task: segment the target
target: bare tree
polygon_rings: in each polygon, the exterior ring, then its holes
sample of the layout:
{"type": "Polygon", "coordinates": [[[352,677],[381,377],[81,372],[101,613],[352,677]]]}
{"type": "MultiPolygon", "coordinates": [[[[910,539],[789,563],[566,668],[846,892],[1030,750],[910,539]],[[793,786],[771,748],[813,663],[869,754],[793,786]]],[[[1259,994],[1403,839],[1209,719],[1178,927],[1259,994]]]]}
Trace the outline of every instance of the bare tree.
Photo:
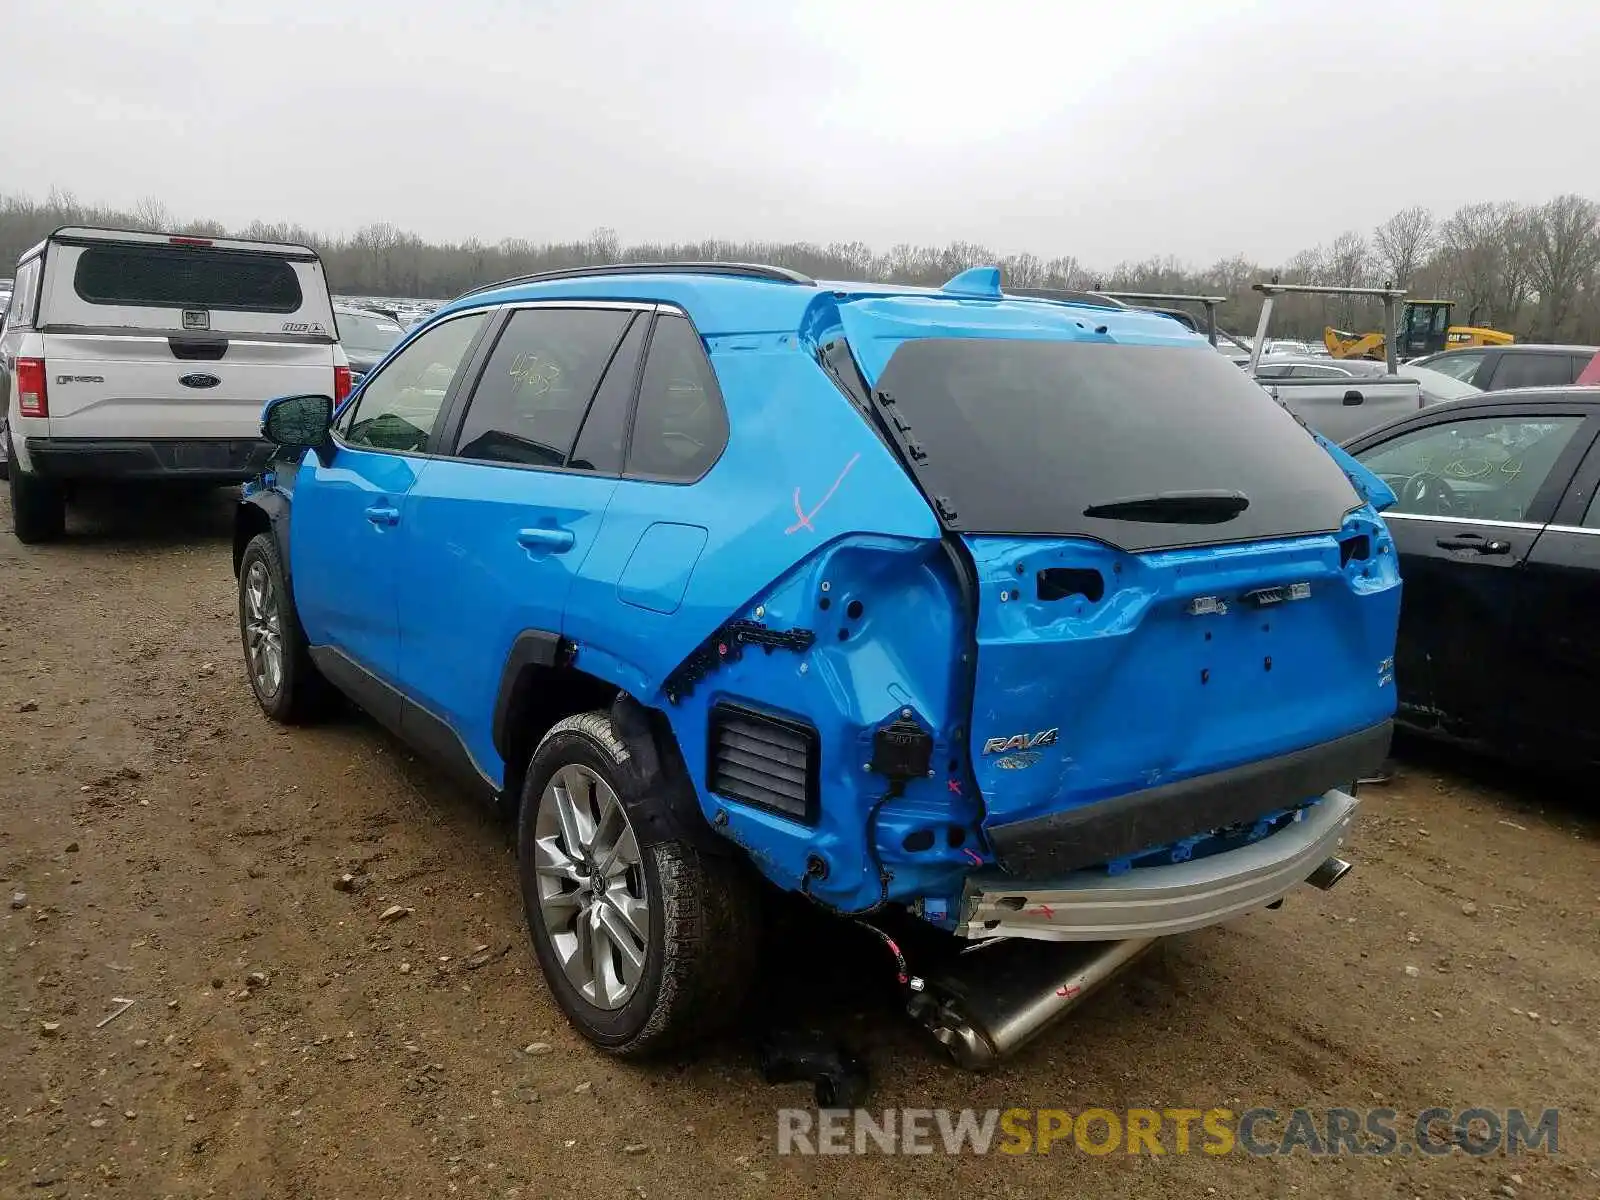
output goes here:
{"type": "Polygon", "coordinates": [[[1025,252],[1007,257],[1001,264],[1003,282],[1007,286],[1019,288],[1037,288],[1045,285],[1045,263],[1035,255],[1025,252]]]}
{"type": "Polygon", "coordinates": [[[1514,318],[1526,297],[1527,283],[1525,247],[1528,226],[1525,212],[1514,203],[1473,203],[1460,208],[1440,227],[1440,268],[1437,285],[1468,305],[1473,320],[1506,324],[1514,318]]]}
{"type": "MultiPolygon", "coordinates": [[[[1374,230],[1369,241],[1352,232],[1300,252],[1274,270],[1237,255],[1200,270],[1171,256],[1154,256],[1101,272],[1066,254],[1049,258],[1023,251],[1000,260],[989,248],[965,241],[939,246],[899,243],[881,252],[857,240],[826,243],[712,239],[697,242],[626,244],[609,228],[561,242],[515,237],[496,242],[429,243],[388,223],[369,223],[352,235],[330,235],[288,222],[257,221],[234,233],[249,237],[310,245],[319,252],[335,290],[355,294],[447,296],[492,280],[592,263],[659,260],[763,261],[792,267],[816,278],[882,280],[938,286],[966,267],[999,263],[1007,285],[1082,290],[1096,285],[1132,291],[1200,292],[1230,297],[1218,314],[1224,328],[1245,333],[1253,327],[1261,299],[1249,286],[1276,273],[1287,281],[1355,285],[1389,277],[1419,296],[1427,292],[1462,303],[1470,320],[1504,327],[1521,338],[1555,335],[1600,343],[1600,203],[1578,196],[1564,196],[1533,209],[1507,203],[1469,204],[1436,225],[1423,209],[1407,209],[1374,230]]],[[[59,189],[43,200],[0,193],[0,261],[10,262],[53,229],[66,225],[143,226],[214,236],[230,232],[215,221],[187,221],[175,228],[171,212],[158,198],[147,198],[131,212],[86,203],[59,189]]],[[[1376,329],[1376,308],[1339,307],[1320,298],[1285,297],[1274,312],[1274,335],[1314,339],[1334,317],[1356,329],[1376,329]]]]}
{"type": "Polygon", "coordinates": [[[1600,204],[1576,194],[1566,194],[1551,200],[1537,210],[1537,219],[1529,231],[1531,282],[1539,295],[1539,325],[1553,338],[1562,335],[1581,288],[1600,267],[1600,204]]]}
{"type": "Polygon", "coordinates": [[[1432,254],[1436,238],[1435,223],[1430,211],[1420,206],[1413,206],[1400,211],[1373,231],[1373,254],[1377,265],[1387,281],[1398,287],[1409,288],[1413,276],[1432,254]]]}
{"type": "Polygon", "coordinates": [[[137,202],[132,213],[134,229],[150,232],[164,232],[173,228],[176,222],[167,205],[155,196],[145,196],[137,202]]]}

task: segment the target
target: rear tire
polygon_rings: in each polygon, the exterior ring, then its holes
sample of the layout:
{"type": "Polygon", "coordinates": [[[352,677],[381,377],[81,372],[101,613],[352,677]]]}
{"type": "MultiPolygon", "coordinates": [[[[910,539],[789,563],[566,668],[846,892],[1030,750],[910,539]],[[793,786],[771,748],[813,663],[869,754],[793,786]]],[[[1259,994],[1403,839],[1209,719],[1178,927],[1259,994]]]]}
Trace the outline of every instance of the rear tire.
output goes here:
{"type": "Polygon", "coordinates": [[[331,689],[310,658],[306,638],[295,611],[277,544],[270,532],[256,535],[248,544],[239,563],[239,620],[247,677],[258,703],[268,718],[283,724],[302,724],[324,713],[331,689]]]}
{"type": "Polygon", "coordinates": [[[650,834],[673,823],[653,819],[664,797],[641,792],[627,766],[630,755],[605,712],[589,712],[564,719],[549,730],[532,756],[521,796],[518,835],[519,867],[524,904],[534,948],[551,993],[570,1022],[592,1043],[618,1056],[646,1055],[694,1041],[723,1028],[737,1015],[755,977],[761,900],[751,870],[742,860],[713,854],[683,839],[650,834]]]}
{"type": "Polygon", "coordinates": [[[9,431],[7,437],[7,481],[15,534],[20,542],[27,544],[40,544],[59,540],[65,532],[65,497],[59,485],[24,470],[12,460],[9,431]]]}

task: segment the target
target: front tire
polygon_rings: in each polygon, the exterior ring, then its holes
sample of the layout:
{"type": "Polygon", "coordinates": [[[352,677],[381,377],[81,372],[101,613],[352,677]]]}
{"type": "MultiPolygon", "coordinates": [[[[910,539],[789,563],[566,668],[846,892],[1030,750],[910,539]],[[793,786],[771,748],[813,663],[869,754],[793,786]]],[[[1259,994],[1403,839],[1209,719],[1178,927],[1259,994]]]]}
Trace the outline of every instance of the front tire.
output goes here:
{"type": "Polygon", "coordinates": [[[541,740],[527,772],[520,804],[518,841],[521,887],[534,949],[551,992],[570,1022],[595,1045],[621,1056],[641,1055],[681,1045],[712,1033],[735,1017],[755,975],[760,900],[748,867],[741,861],[712,854],[682,838],[650,836],[645,831],[672,824],[651,819],[664,798],[641,792],[627,766],[630,755],[604,712],[589,712],[559,721],[541,740]]]}
{"type": "Polygon", "coordinates": [[[269,718],[283,724],[302,724],[323,712],[329,688],[310,658],[305,636],[296,614],[276,541],[270,533],[257,534],[248,544],[239,563],[239,621],[247,676],[260,707],[269,718]]]}

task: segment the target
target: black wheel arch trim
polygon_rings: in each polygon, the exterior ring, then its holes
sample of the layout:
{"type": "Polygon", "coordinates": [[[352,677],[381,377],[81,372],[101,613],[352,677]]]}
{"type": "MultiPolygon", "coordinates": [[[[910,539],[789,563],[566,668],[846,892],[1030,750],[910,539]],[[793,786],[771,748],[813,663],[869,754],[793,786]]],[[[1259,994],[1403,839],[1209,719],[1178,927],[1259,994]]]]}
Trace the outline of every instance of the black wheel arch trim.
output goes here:
{"type": "Polygon", "coordinates": [[[252,537],[259,533],[259,518],[252,516],[253,511],[264,514],[280,555],[286,585],[292,599],[292,587],[289,540],[291,504],[288,496],[275,488],[264,488],[242,497],[235,512],[232,555],[234,574],[238,576],[244,552],[252,537]]]}
{"type": "Polygon", "coordinates": [[[527,667],[559,667],[569,665],[575,657],[575,647],[559,634],[539,629],[525,629],[514,639],[503,668],[493,711],[491,731],[494,746],[503,759],[509,759],[511,750],[510,719],[519,677],[527,667]]]}

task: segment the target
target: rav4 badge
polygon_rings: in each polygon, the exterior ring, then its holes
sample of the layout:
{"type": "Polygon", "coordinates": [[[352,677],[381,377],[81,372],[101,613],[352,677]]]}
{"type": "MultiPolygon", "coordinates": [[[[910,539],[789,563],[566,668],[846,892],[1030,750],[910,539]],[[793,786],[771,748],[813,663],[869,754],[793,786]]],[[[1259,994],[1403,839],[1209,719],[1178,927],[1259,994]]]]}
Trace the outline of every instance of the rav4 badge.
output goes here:
{"type": "Polygon", "coordinates": [[[1056,744],[1059,731],[1057,727],[1031,734],[1021,733],[1006,737],[989,738],[985,743],[982,752],[984,756],[1018,750],[1028,751],[1056,744]]]}

